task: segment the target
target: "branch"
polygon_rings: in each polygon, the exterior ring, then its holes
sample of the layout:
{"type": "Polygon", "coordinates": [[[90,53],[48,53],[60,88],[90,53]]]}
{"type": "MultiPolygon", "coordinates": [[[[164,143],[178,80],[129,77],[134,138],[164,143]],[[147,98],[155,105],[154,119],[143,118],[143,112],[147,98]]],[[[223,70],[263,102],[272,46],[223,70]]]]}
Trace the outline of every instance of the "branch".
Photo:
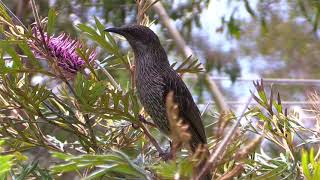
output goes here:
{"type": "Polygon", "coordinates": [[[201,180],[201,176],[202,177],[207,174],[211,167],[215,165],[223,155],[222,153],[224,152],[223,150],[225,149],[229,142],[232,138],[236,131],[236,129],[240,123],[240,122],[244,116],[245,113],[252,99],[252,97],[250,97],[246,104],[246,105],[241,114],[234,125],[233,126],[228,132],[219,145],[215,151],[210,153],[211,154],[205,165],[202,169],[201,171],[195,179],[196,180],[201,180]]]}
{"type": "MultiPolygon", "coordinates": [[[[145,135],[149,138],[150,142],[154,145],[160,156],[164,155],[164,153],[160,146],[156,140],[151,134],[148,129],[144,126],[143,122],[139,122],[137,123],[143,131],[145,135]]],[[[139,118],[140,121],[144,119],[143,115],[142,117],[141,115],[139,118]]]]}
{"type": "Polygon", "coordinates": [[[157,126],[153,123],[148,121],[143,117],[145,116],[139,115],[139,120],[143,123],[152,127],[156,128],[157,126]]]}
{"type": "Polygon", "coordinates": [[[111,83],[118,91],[122,91],[121,87],[120,86],[115,80],[112,76],[106,69],[107,68],[105,68],[101,65],[99,61],[95,60],[95,64],[99,66],[103,72],[107,77],[111,83]]]}
{"type": "MultiPolygon", "coordinates": [[[[171,20],[161,2],[160,1],[158,2],[152,6],[154,11],[158,14],[163,25],[167,28],[169,33],[171,37],[175,42],[179,50],[183,55],[186,58],[193,54],[193,53],[189,46],[188,46],[183,38],[177,29],[171,22],[171,20]]],[[[213,99],[217,102],[219,110],[224,112],[229,111],[229,107],[228,106],[225,102],[224,98],[221,92],[215,82],[211,80],[209,75],[205,73],[205,81],[211,95],[213,99]]]]}
{"type": "Polygon", "coordinates": [[[41,36],[41,40],[42,40],[46,50],[48,51],[49,50],[47,42],[45,38],[45,36],[43,30],[41,26],[41,22],[40,19],[36,5],[36,4],[34,0],[31,0],[31,4],[33,15],[35,19],[37,26],[37,27],[39,31],[41,36]]]}

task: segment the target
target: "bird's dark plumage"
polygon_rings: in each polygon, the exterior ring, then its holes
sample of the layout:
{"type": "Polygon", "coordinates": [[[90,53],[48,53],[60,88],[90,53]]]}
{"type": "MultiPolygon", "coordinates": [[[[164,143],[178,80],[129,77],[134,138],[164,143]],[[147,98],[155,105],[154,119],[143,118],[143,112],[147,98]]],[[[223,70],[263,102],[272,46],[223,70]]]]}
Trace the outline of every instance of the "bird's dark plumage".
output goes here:
{"type": "MultiPolygon", "coordinates": [[[[194,152],[199,144],[207,144],[207,142],[204,127],[202,123],[200,113],[193,99],[191,94],[179,75],[172,68],[169,63],[166,52],[161,45],[157,35],[147,27],[139,25],[132,25],[116,28],[110,28],[105,30],[119,34],[125,37],[128,41],[134,52],[135,58],[135,78],[138,95],[140,100],[146,111],[151,117],[159,129],[166,134],[170,135],[170,125],[167,117],[166,102],[167,96],[169,92],[173,92],[174,96],[174,101],[178,104],[180,117],[182,118],[185,124],[188,124],[191,136],[190,145],[194,152]]],[[[211,175],[208,174],[202,179],[211,180],[211,175]]],[[[204,166],[205,162],[204,160],[200,165],[200,169],[204,166]]]]}
{"type": "Polygon", "coordinates": [[[190,142],[193,152],[198,144],[206,144],[207,142],[204,127],[202,123],[200,113],[193,99],[191,94],[179,75],[172,68],[169,63],[166,52],[161,45],[157,35],[147,27],[139,25],[132,25],[116,28],[110,28],[105,30],[119,34],[126,38],[134,51],[135,59],[135,79],[139,98],[146,111],[151,117],[160,130],[166,134],[170,133],[170,127],[167,116],[166,109],[166,96],[172,90],[174,94],[174,101],[178,104],[180,117],[184,120],[184,123],[188,124],[190,133],[192,136],[190,142]]]}

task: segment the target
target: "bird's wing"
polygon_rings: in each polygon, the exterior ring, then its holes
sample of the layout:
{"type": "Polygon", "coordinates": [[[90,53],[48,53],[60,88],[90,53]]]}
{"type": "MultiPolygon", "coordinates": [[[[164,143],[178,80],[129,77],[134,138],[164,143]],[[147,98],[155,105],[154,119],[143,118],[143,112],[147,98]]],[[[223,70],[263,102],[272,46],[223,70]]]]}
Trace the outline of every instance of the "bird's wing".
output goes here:
{"type": "Polygon", "coordinates": [[[201,119],[201,115],[197,106],[195,103],[191,94],[187,87],[179,75],[173,70],[172,69],[170,73],[166,73],[168,76],[165,77],[165,81],[166,83],[164,97],[165,98],[170,91],[173,91],[174,95],[174,101],[178,104],[180,112],[180,115],[186,123],[190,126],[190,130],[192,134],[192,136],[197,136],[192,139],[197,141],[197,144],[206,144],[207,142],[204,127],[201,119]]]}

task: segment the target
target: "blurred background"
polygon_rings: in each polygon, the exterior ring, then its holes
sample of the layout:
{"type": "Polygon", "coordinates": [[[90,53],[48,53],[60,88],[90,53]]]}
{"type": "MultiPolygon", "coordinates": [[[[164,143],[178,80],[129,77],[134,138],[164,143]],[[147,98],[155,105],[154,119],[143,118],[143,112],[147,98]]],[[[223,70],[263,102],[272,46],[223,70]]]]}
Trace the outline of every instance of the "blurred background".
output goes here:
{"type": "MultiPolygon", "coordinates": [[[[280,92],[284,105],[290,110],[299,112],[301,120],[313,124],[314,117],[306,111],[311,105],[308,101],[307,94],[316,90],[320,84],[319,57],[320,52],[319,31],[320,2],[315,0],[161,0],[169,16],[193,52],[195,57],[199,59],[205,68],[206,73],[210,74],[210,79],[217,83],[227,105],[233,110],[237,112],[244,107],[246,101],[250,95],[250,91],[254,89],[251,81],[263,78],[268,88],[271,83],[275,89],[280,92]]],[[[46,17],[50,7],[54,7],[58,14],[55,32],[57,36],[64,31],[74,37],[80,37],[83,41],[87,41],[86,37],[79,35],[75,25],[81,23],[94,24],[94,15],[107,27],[112,26],[119,26],[136,22],[136,5],[134,0],[72,0],[68,1],[62,0],[37,0],[41,17],[46,17]]],[[[151,10],[149,11],[150,21],[155,21],[151,27],[159,35],[163,45],[166,49],[172,62],[177,61],[181,62],[184,58],[171,39],[167,29],[161,25],[159,16],[151,10]]],[[[205,80],[188,74],[184,76],[200,107],[204,108],[210,97],[205,80]]],[[[28,0],[2,0],[25,24],[31,24],[33,20],[31,8],[28,0]]],[[[125,86],[127,80],[125,72],[111,70],[112,74],[125,86]]],[[[110,56],[102,49],[98,49],[99,54],[98,59],[102,61],[110,56]]],[[[124,51],[128,51],[129,47],[125,41],[120,41],[124,51]]],[[[45,81],[40,77],[34,77],[34,82],[45,81]]],[[[215,107],[216,102],[212,100],[209,104],[215,107]]],[[[207,108],[214,112],[214,108],[207,108]]]]}

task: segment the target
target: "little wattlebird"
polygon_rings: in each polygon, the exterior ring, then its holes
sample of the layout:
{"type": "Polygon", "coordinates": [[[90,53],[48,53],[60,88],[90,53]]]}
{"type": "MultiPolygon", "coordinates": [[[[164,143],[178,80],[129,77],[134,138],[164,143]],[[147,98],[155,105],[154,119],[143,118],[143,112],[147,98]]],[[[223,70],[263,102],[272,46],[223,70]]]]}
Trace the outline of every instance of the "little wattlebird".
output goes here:
{"type": "Polygon", "coordinates": [[[109,28],[105,30],[105,31],[119,34],[126,38],[133,50],[135,58],[135,80],[138,96],[147,113],[151,116],[156,126],[164,133],[168,135],[170,134],[170,126],[167,115],[166,106],[166,97],[169,92],[173,92],[174,98],[174,102],[178,104],[179,112],[179,116],[183,119],[183,123],[188,125],[188,130],[191,135],[190,145],[193,152],[194,152],[199,144],[207,144],[206,136],[200,113],[194,101],[192,96],[184,82],[175,70],[170,66],[167,55],[156,34],[152,30],[147,27],[139,25],[128,25],[128,26],[109,28]]]}

